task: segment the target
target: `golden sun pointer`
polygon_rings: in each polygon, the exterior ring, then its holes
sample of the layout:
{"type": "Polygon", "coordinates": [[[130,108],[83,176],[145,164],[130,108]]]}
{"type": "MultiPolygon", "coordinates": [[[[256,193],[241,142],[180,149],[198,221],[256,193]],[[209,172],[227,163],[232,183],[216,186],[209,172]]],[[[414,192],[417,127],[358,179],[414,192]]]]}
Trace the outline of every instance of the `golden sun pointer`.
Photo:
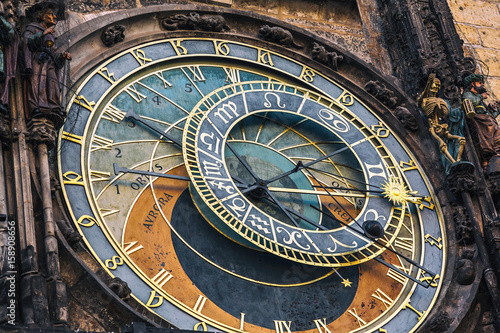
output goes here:
{"type": "Polygon", "coordinates": [[[384,197],[388,198],[392,202],[397,205],[401,205],[411,200],[410,192],[406,186],[399,177],[390,177],[389,180],[382,185],[384,197]]]}

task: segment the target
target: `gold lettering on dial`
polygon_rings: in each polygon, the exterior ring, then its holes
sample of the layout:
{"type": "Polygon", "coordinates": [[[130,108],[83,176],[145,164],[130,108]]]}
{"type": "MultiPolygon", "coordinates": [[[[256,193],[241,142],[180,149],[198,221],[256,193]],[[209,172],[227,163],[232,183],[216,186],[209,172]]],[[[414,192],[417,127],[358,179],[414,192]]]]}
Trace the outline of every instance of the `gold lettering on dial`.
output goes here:
{"type": "Polygon", "coordinates": [[[124,90],[124,91],[138,103],[142,102],[143,99],[147,98],[147,96],[143,94],[138,91],[134,84],[132,84],[124,90]]]}
{"type": "Polygon", "coordinates": [[[181,55],[186,55],[187,53],[187,49],[182,46],[181,45],[182,40],[178,40],[174,41],[170,41],[171,44],[174,50],[178,56],[181,55]]]}
{"type": "Polygon", "coordinates": [[[100,208],[100,212],[102,217],[106,217],[111,215],[116,214],[120,212],[120,210],[116,210],[110,209],[100,208]]]}
{"type": "Polygon", "coordinates": [[[314,77],[316,74],[313,69],[304,66],[301,73],[299,77],[306,82],[313,82],[314,78],[314,77]]]}
{"type": "Polygon", "coordinates": [[[233,83],[240,82],[240,72],[238,69],[232,68],[224,68],[224,70],[227,76],[225,81],[226,83],[228,82],[233,83]]]}
{"type": "Polygon", "coordinates": [[[168,87],[172,87],[172,84],[165,79],[163,75],[163,72],[159,72],[161,73],[155,73],[156,78],[157,77],[163,82],[165,90],[168,87]]]}
{"type": "Polygon", "coordinates": [[[434,204],[432,201],[432,198],[429,196],[427,196],[422,199],[420,197],[419,200],[418,199],[417,204],[419,204],[418,208],[422,211],[425,207],[426,208],[430,210],[434,210],[435,205],[434,204]]]}
{"type": "Polygon", "coordinates": [[[114,270],[119,266],[123,265],[124,261],[123,260],[120,256],[113,256],[112,258],[105,261],[105,264],[109,269],[114,270]]]}
{"type": "Polygon", "coordinates": [[[141,246],[140,244],[136,246],[136,243],[137,245],[138,241],[133,241],[135,242],[124,243],[123,246],[124,246],[123,249],[125,253],[129,256],[133,253],[139,250],[144,248],[142,244],[141,246]]]}
{"type": "Polygon", "coordinates": [[[291,333],[291,321],[282,321],[274,320],[276,333],[291,333]]]}
{"type": "Polygon", "coordinates": [[[161,306],[163,302],[163,296],[157,295],[155,290],[152,290],[149,298],[146,304],[147,307],[153,308],[161,306]]]}
{"type": "Polygon", "coordinates": [[[386,308],[387,310],[394,302],[394,300],[392,299],[379,288],[370,296],[382,302],[386,308]]]}
{"type": "Polygon", "coordinates": [[[314,322],[316,326],[319,333],[332,333],[327,327],[326,322],[326,318],[322,318],[324,319],[315,319],[314,322]]]}
{"type": "Polygon", "coordinates": [[[343,92],[337,99],[339,102],[346,106],[350,106],[354,104],[354,97],[347,91],[343,91],[343,92]]]}
{"type": "Polygon", "coordinates": [[[398,237],[394,242],[394,246],[399,248],[399,249],[408,251],[412,253],[413,253],[413,238],[409,237],[398,237]]]}
{"type": "Polygon", "coordinates": [[[92,141],[91,153],[92,152],[102,149],[109,150],[111,149],[114,142],[113,140],[106,138],[101,136],[95,135],[92,141]]]}
{"type": "Polygon", "coordinates": [[[193,82],[200,81],[198,82],[202,82],[206,80],[203,74],[199,65],[195,65],[197,66],[187,66],[187,68],[191,73],[193,75],[191,79],[192,79],[193,82]]]}
{"type": "Polygon", "coordinates": [[[90,227],[94,225],[94,224],[98,226],[99,228],[99,224],[98,222],[94,217],[87,215],[83,215],[78,219],[77,223],[82,226],[85,227],[90,227]],[[88,221],[89,222],[84,222],[84,221],[88,221]]]}
{"type": "Polygon", "coordinates": [[[83,178],[82,176],[73,171],[67,171],[67,172],[63,174],[64,181],[62,182],[66,185],[84,185],[83,178]]]}
{"type": "Polygon", "coordinates": [[[162,268],[152,279],[154,283],[155,283],[160,287],[162,288],[169,280],[173,278],[173,275],[169,272],[162,268]]]}
{"type": "Polygon", "coordinates": [[[417,169],[417,167],[415,163],[411,158],[409,161],[409,162],[400,161],[400,163],[399,165],[403,172],[409,171],[412,170],[417,169]]]}
{"type": "Polygon", "coordinates": [[[229,46],[228,46],[226,42],[213,40],[215,41],[213,41],[216,54],[219,55],[227,56],[230,52],[229,46]]]}
{"type": "Polygon", "coordinates": [[[244,325],[245,313],[240,313],[240,325],[239,329],[243,331],[244,329],[244,325]]]}
{"type": "Polygon", "coordinates": [[[151,62],[152,60],[151,58],[147,58],[145,53],[143,50],[139,49],[135,50],[131,50],[130,52],[142,67],[144,65],[148,62],[151,62]]]}
{"type": "Polygon", "coordinates": [[[126,113],[118,108],[111,104],[109,104],[104,110],[103,114],[102,115],[102,119],[103,119],[114,122],[119,124],[125,117],[126,113]]]}
{"type": "Polygon", "coordinates": [[[442,246],[442,241],[441,237],[437,238],[429,234],[427,234],[423,237],[425,238],[425,242],[429,243],[431,246],[435,246],[442,250],[443,244],[442,246]]]}
{"type": "Polygon", "coordinates": [[[378,125],[372,125],[371,128],[372,131],[376,132],[376,135],[381,138],[386,138],[389,136],[390,132],[380,121],[378,125]]]}
{"type": "Polygon", "coordinates": [[[95,170],[90,170],[90,177],[92,182],[101,181],[109,181],[110,179],[110,173],[108,172],[97,171],[95,170]]]}
{"type": "Polygon", "coordinates": [[[94,101],[90,101],[90,103],[83,95],[79,95],[75,97],[74,102],[74,103],[83,107],[91,112],[95,111],[94,110],[93,107],[94,107],[96,103],[94,101]]]}
{"type": "Polygon", "coordinates": [[[425,311],[420,312],[412,306],[410,304],[411,301],[410,300],[404,305],[403,305],[402,309],[410,309],[415,312],[418,316],[418,320],[420,320],[423,316],[425,313],[425,311]]]}
{"type": "Polygon", "coordinates": [[[355,308],[354,308],[351,310],[346,311],[353,316],[358,323],[361,328],[367,324],[366,321],[365,321],[359,317],[355,308]]]}
{"type": "Polygon", "coordinates": [[[207,326],[205,322],[201,322],[194,325],[193,330],[195,331],[208,331],[208,330],[207,326]],[[201,330],[200,329],[201,327],[201,330]]]}
{"type": "Polygon", "coordinates": [[[205,303],[207,300],[207,298],[201,295],[200,294],[195,305],[193,308],[196,312],[201,313],[202,309],[205,304],[205,303]]]}
{"type": "Polygon", "coordinates": [[[271,53],[267,51],[261,50],[263,49],[258,49],[258,54],[257,61],[260,63],[272,66],[274,66],[271,56],[271,53]]]}
{"type": "Polygon", "coordinates": [[[107,80],[111,83],[113,84],[116,80],[114,73],[110,73],[107,67],[102,67],[104,68],[99,69],[98,73],[107,80]]]}
{"type": "MultiPolygon", "coordinates": [[[[390,267],[386,275],[394,280],[399,283],[404,285],[408,279],[407,277],[400,272],[391,268],[390,267]]],[[[409,273],[409,270],[402,266],[394,266],[403,272],[407,274],[409,273]]]]}
{"type": "Polygon", "coordinates": [[[81,145],[82,144],[83,136],[81,136],[67,132],[63,131],[61,137],[62,139],[76,143],[81,145]]]}
{"type": "Polygon", "coordinates": [[[380,163],[376,164],[372,164],[364,163],[366,168],[368,172],[368,177],[371,178],[376,176],[381,177],[385,179],[387,179],[387,178],[384,167],[383,166],[381,161],[380,163]]]}

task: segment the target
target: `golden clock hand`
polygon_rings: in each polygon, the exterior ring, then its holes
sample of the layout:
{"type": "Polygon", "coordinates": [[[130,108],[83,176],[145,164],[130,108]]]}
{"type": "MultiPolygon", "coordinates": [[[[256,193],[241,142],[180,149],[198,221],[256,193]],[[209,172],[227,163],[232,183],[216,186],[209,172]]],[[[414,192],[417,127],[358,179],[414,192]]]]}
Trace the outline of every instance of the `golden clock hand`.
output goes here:
{"type": "Polygon", "coordinates": [[[131,109],[130,109],[125,116],[125,118],[131,118],[147,127],[158,134],[166,138],[174,143],[180,147],[182,147],[182,143],[168,134],[160,130],[160,129],[144,120],[131,109]]]}
{"type": "Polygon", "coordinates": [[[115,163],[113,163],[113,167],[115,175],[117,175],[120,173],[130,173],[143,175],[148,176],[167,178],[181,180],[190,181],[192,180],[188,177],[175,175],[160,173],[146,171],[131,169],[120,167],[115,163]]]}
{"type": "Polygon", "coordinates": [[[276,176],[264,181],[267,184],[271,183],[282,178],[289,176],[289,175],[297,172],[304,168],[306,168],[319,162],[338,154],[368,140],[368,138],[364,138],[362,139],[357,141],[353,143],[349,146],[344,147],[334,151],[322,157],[316,159],[312,161],[305,164],[304,164],[300,161],[296,164],[295,168],[276,176]]]}
{"type": "MultiPolygon", "coordinates": [[[[275,187],[268,187],[269,190],[274,192],[278,192],[295,193],[302,194],[323,195],[339,196],[346,197],[354,197],[363,198],[367,197],[366,195],[362,194],[344,193],[325,191],[306,190],[304,189],[285,188],[275,187]]],[[[382,191],[379,192],[382,193],[382,191]]]]}
{"type": "MultiPolygon", "coordinates": [[[[429,274],[434,278],[437,274],[422,266],[413,260],[398,252],[392,249],[386,245],[382,243],[370,235],[369,228],[365,226],[369,223],[376,223],[381,224],[377,221],[365,221],[363,225],[363,232],[356,229],[344,222],[337,219],[337,221],[351,230],[358,234],[371,238],[373,242],[398,256],[413,265],[429,274]]],[[[420,281],[410,276],[404,272],[398,269],[394,266],[386,262],[382,259],[378,258],[373,258],[377,261],[395,270],[426,288],[430,286],[430,283],[424,284],[420,281]]],[[[332,218],[336,219],[330,212],[316,207],[312,205],[309,206],[318,211],[332,218]]]]}

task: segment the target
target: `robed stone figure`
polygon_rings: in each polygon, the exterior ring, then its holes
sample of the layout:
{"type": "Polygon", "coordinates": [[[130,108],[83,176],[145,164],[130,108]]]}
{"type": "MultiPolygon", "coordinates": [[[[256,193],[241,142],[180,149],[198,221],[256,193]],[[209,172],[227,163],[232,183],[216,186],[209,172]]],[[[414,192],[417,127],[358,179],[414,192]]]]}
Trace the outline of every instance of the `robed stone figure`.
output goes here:
{"type": "Polygon", "coordinates": [[[54,40],[54,28],[57,22],[57,17],[52,7],[46,6],[38,9],[35,13],[36,22],[30,23],[27,27],[23,34],[23,42],[24,72],[26,76],[26,112],[27,119],[40,118],[45,118],[51,120],[56,128],[60,127],[65,119],[66,113],[61,103],[61,79],[62,75],[61,70],[64,66],[65,60],[71,60],[71,56],[68,52],[60,53],[55,53],[54,40]]]}

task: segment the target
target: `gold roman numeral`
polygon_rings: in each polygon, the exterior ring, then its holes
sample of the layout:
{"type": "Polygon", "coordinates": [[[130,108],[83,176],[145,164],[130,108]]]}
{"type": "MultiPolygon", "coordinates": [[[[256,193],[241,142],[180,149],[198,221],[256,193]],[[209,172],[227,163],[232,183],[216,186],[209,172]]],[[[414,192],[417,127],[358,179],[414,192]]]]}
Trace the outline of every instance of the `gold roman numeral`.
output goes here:
{"type": "MultiPolygon", "coordinates": [[[[152,279],[155,284],[162,288],[169,280],[173,278],[173,275],[169,272],[162,268],[152,279]]],[[[201,308],[204,306],[202,305],[201,304],[200,311],[197,312],[201,312],[201,308]]]]}
{"type": "Polygon", "coordinates": [[[109,104],[104,110],[103,114],[102,115],[102,119],[103,119],[120,124],[119,123],[125,118],[126,113],[118,108],[111,104],[109,104]]]}
{"type": "Polygon", "coordinates": [[[381,290],[378,288],[371,296],[376,299],[377,299],[383,303],[387,310],[394,302],[394,300],[392,299],[386,294],[381,290]]]}

